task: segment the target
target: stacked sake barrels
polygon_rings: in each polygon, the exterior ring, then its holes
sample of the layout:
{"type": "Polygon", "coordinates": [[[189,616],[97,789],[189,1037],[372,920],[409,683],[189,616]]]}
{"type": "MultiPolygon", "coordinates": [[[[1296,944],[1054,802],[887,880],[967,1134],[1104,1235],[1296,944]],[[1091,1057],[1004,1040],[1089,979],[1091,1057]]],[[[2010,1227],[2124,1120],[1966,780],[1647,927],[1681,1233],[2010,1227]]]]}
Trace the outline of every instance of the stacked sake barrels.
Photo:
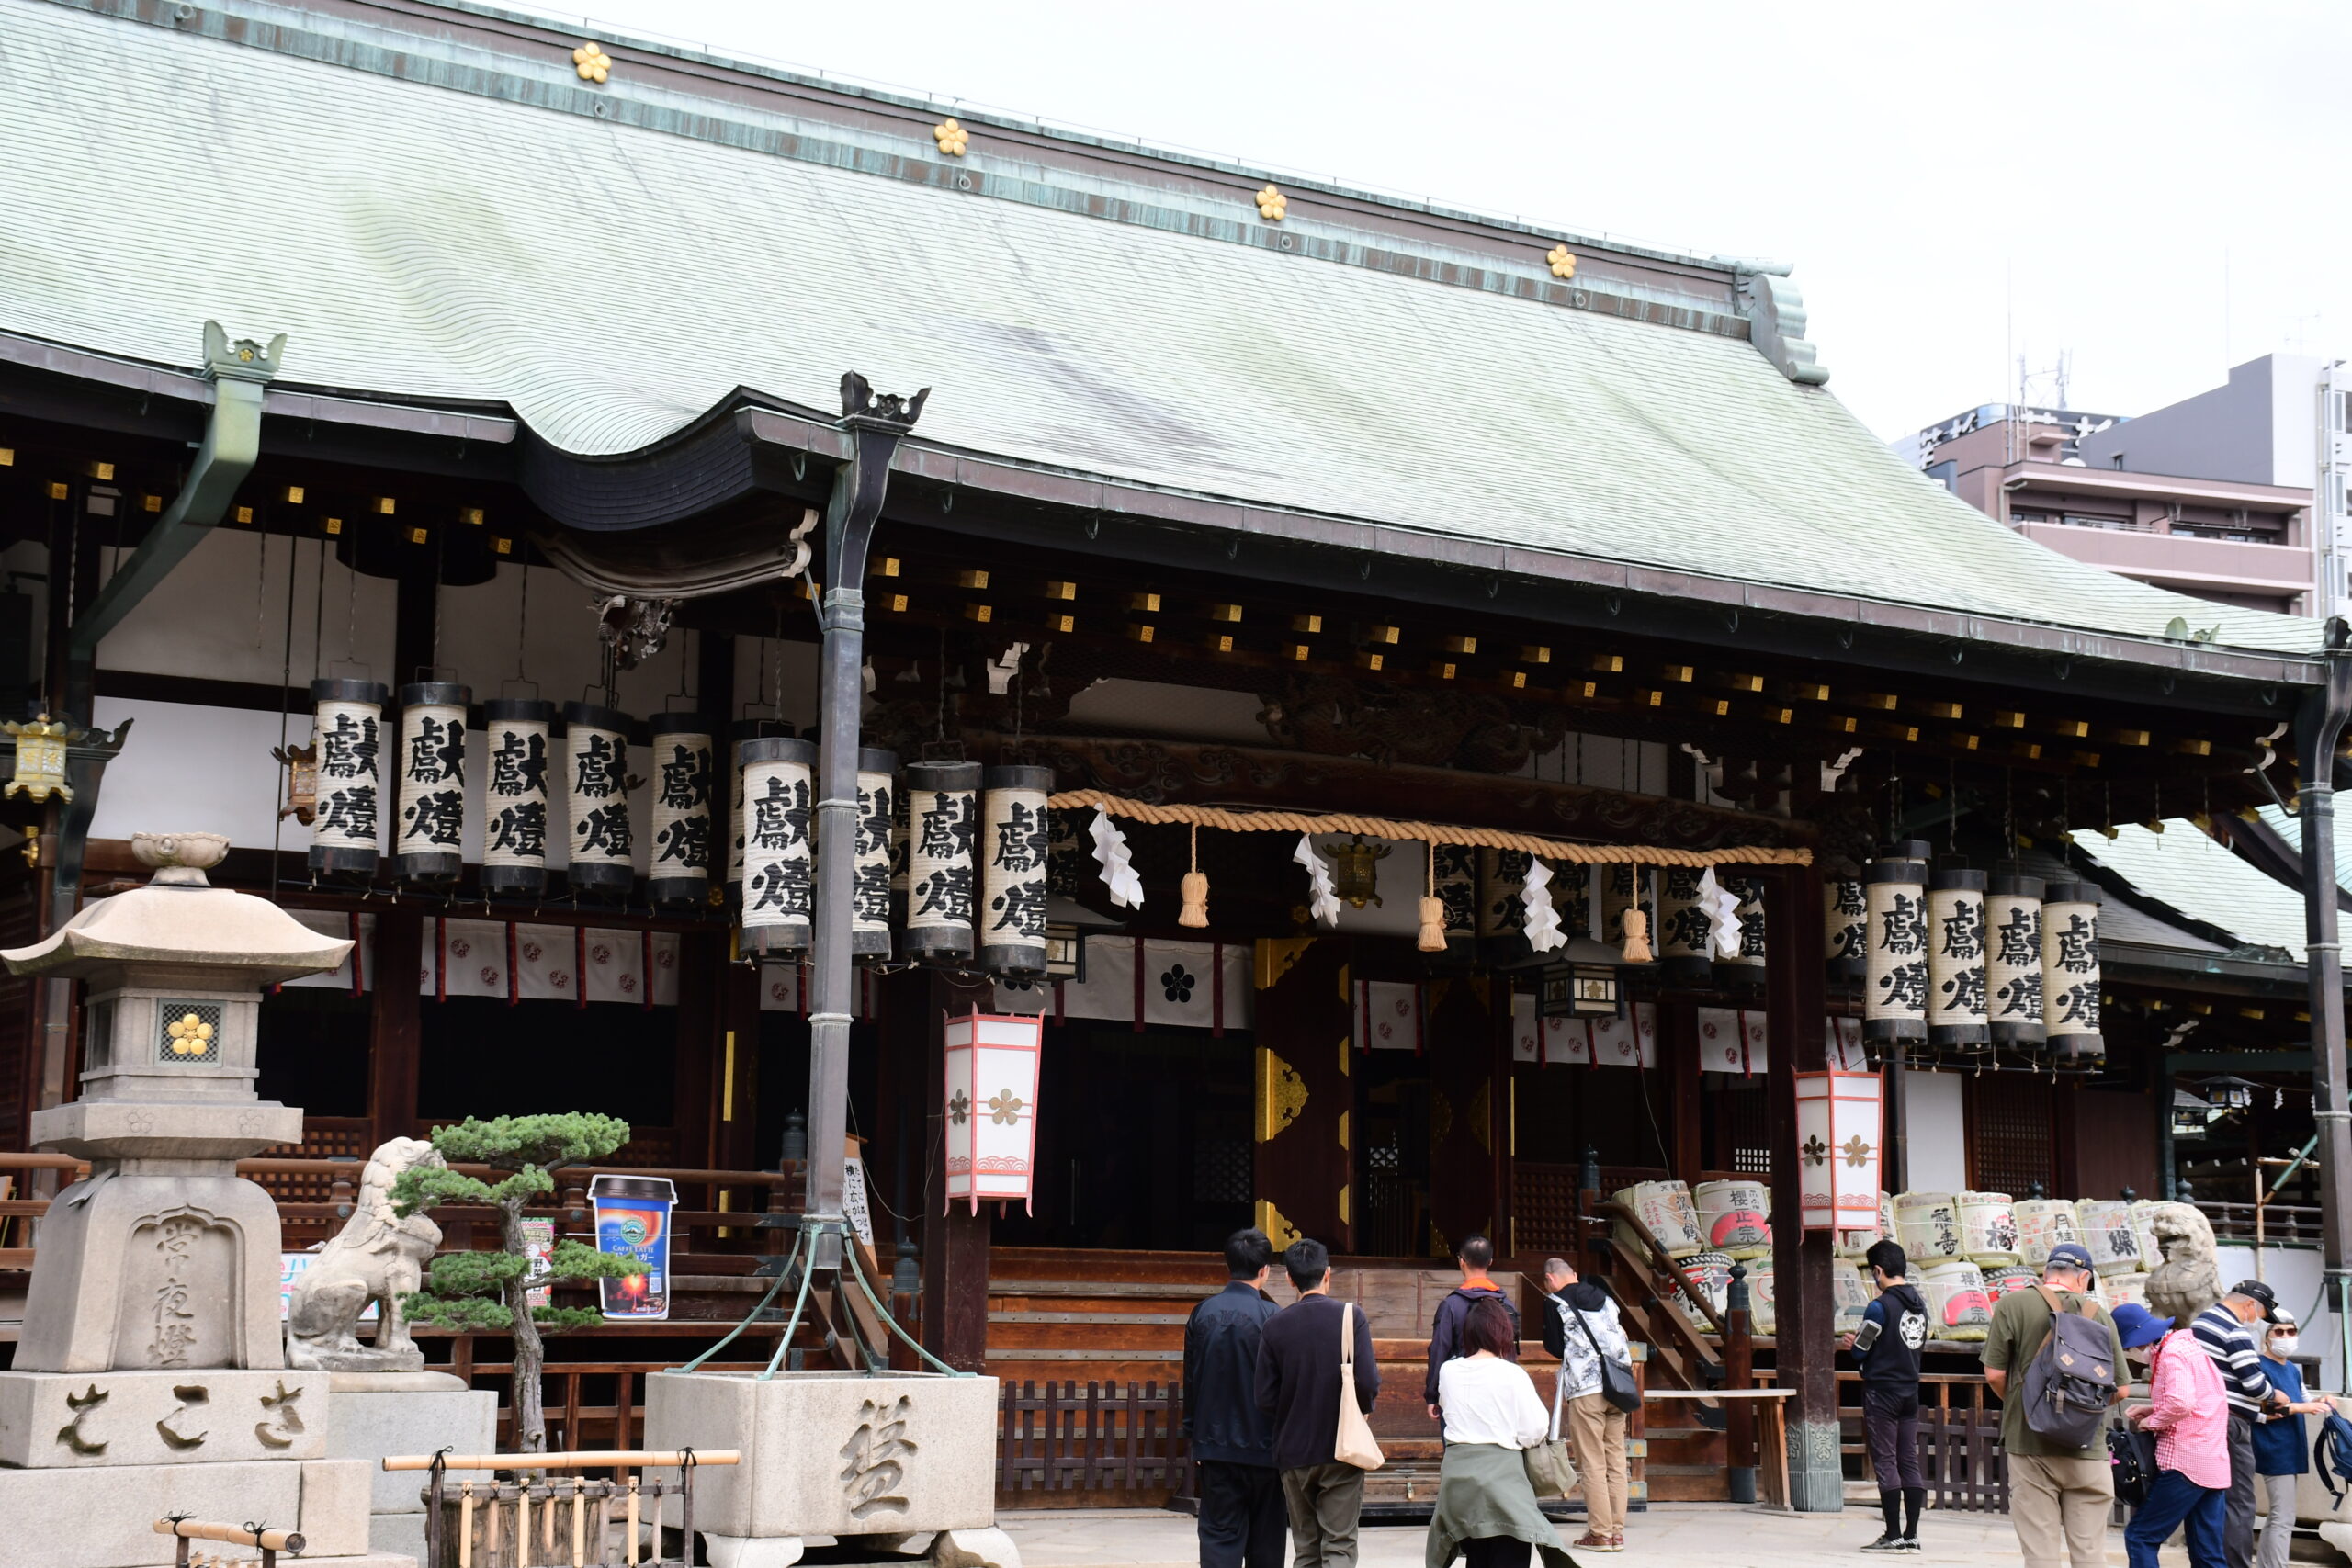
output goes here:
{"type": "Polygon", "coordinates": [[[2157,1258],[2152,1232],[2145,1228],[2154,1204],[2116,1200],[2083,1200],[2076,1206],[2082,1241],[2094,1262],[2101,1302],[2110,1308],[2128,1303],[2146,1306],[2148,1272],[2157,1258]]]}
{"type": "Polygon", "coordinates": [[[1928,1309],[1930,1338],[1958,1342],[1981,1341],[1985,1337],[1991,1317],[1981,1265],[1969,1257],[1962,1198],[1989,1198],[1998,1195],[1942,1192],[1905,1192],[1895,1196],[1894,1206],[1897,1241],[1902,1244],[1928,1309]]]}
{"type": "Polygon", "coordinates": [[[1720,1257],[1725,1290],[1714,1302],[1720,1311],[1727,1303],[1729,1269],[1734,1264],[1744,1268],[1749,1296],[1750,1323],[1753,1333],[1769,1337],[1776,1332],[1775,1288],[1769,1187],[1758,1178],[1735,1178],[1701,1183],[1692,1193],[1710,1266],[1720,1257]]]}
{"type": "Polygon", "coordinates": [[[1840,1334],[1859,1327],[1867,1306],[1878,1292],[1866,1258],[1869,1248],[1881,1239],[1897,1239],[1892,1196],[1883,1191],[1879,1195],[1879,1223],[1869,1230],[1847,1230],[1837,1233],[1835,1247],[1838,1262],[1832,1273],[1837,1327],[1840,1334]]]}
{"type": "MultiPolygon", "coordinates": [[[[1687,1282],[1675,1304],[1694,1320],[1701,1315],[1690,1302],[1690,1288],[1705,1290],[1719,1312],[1727,1285],[1729,1259],[1708,1251],[1690,1187],[1678,1180],[1642,1182],[1612,1193],[1612,1200],[1635,1216],[1687,1282]]],[[[1632,1227],[1621,1220],[1612,1226],[1616,1243],[1632,1256],[1640,1256],[1632,1227]]]]}

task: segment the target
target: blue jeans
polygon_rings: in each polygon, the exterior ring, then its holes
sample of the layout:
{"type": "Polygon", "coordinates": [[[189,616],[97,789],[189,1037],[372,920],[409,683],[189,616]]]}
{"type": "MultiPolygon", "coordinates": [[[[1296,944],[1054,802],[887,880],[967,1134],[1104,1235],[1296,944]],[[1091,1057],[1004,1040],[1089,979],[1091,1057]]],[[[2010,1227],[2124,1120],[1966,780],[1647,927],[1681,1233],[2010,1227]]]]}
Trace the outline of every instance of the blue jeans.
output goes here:
{"type": "Polygon", "coordinates": [[[2186,1525],[2186,1541],[2192,1568],[2224,1568],[2224,1528],[2227,1489],[2198,1486],[2178,1472],[2161,1471],[2145,1503],[2135,1509],[2125,1533],[2129,1568],[2157,1568],[2159,1549],[2177,1527],[2186,1525]]]}

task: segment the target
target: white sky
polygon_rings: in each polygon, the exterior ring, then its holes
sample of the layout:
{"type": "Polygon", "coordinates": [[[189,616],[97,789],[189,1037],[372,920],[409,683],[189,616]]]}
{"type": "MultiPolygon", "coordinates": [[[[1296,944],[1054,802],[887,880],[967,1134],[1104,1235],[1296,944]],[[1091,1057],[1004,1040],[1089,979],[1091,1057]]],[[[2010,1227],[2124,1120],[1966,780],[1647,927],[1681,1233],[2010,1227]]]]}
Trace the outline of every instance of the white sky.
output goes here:
{"type": "MultiPolygon", "coordinates": [[[[589,0],[582,9],[619,28],[1438,201],[1704,254],[1767,256],[1793,263],[1833,391],[1888,438],[2013,390],[2018,352],[2039,372],[2070,353],[2072,407],[2132,415],[2222,382],[2227,367],[2275,350],[2352,356],[2352,4],[2277,0],[1856,5],[1687,3],[1641,6],[1513,0],[1482,6],[1210,0],[1149,6],[1032,0],[982,6],[936,0],[589,0]]],[[[2055,396],[2046,376],[2028,386],[2034,401],[2055,396]]]]}

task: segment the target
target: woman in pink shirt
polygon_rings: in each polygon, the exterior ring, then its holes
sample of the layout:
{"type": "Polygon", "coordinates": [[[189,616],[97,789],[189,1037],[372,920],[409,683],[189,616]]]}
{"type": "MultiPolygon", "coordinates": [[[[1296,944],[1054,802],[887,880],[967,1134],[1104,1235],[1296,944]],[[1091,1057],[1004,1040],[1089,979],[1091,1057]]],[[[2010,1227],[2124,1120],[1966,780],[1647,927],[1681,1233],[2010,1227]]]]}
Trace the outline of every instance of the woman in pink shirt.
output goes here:
{"type": "Polygon", "coordinates": [[[2125,1531],[2129,1568],[2157,1568],[2159,1547],[2182,1526],[2192,1568],[2225,1568],[2223,1533],[2231,1471],[2228,1449],[2228,1408],[2218,1369],[2188,1330],[2171,1331],[2171,1319],[2158,1318],[2132,1303],[2116,1307],[2112,1319],[2127,1354],[2150,1345],[2152,1404],[2130,1409],[2127,1418],[2134,1427],[2156,1433],[2158,1474],[2125,1531]]]}

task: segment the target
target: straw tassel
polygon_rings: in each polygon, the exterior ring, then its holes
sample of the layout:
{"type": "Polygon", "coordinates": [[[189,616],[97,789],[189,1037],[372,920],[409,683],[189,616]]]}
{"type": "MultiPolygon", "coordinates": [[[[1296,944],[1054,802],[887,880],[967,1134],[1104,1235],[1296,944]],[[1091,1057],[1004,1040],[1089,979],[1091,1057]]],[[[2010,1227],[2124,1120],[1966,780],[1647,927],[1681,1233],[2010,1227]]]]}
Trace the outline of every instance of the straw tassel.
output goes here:
{"type": "Polygon", "coordinates": [[[1654,956],[1648,940],[1648,919],[1639,902],[1642,881],[1641,869],[1636,866],[1634,874],[1634,901],[1622,916],[1624,938],[1621,957],[1628,964],[1653,963],[1654,956]]]}
{"type": "Polygon", "coordinates": [[[1418,910],[1419,926],[1416,948],[1422,953],[1435,953],[1446,950],[1443,902],[1434,895],[1434,843],[1426,846],[1425,863],[1426,871],[1425,892],[1419,901],[1418,910]]]}
{"type": "Polygon", "coordinates": [[[1182,909],[1178,919],[1180,926],[1193,929],[1205,929],[1209,924],[1207,907],[1209,885],[1205,874],[1199,870],[1197,856],[1197,824],[1191,828],[1191,868],[1181,881],[1182,909]]]}

